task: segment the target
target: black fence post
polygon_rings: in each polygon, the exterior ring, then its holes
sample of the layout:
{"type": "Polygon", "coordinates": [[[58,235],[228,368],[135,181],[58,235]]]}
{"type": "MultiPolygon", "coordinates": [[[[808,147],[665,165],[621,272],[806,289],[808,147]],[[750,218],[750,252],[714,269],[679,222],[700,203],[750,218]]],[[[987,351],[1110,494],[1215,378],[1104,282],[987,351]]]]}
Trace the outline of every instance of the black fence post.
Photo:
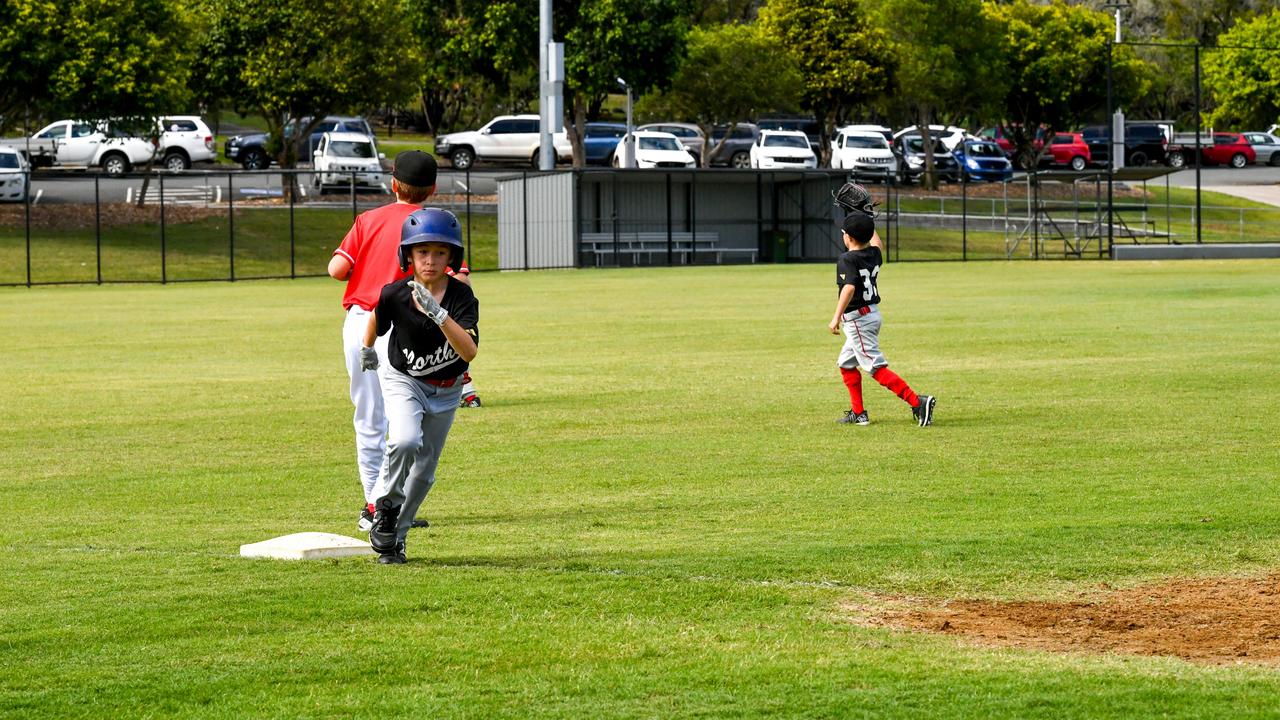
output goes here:
{"type": "Polygon", "coordinates": [[[31,178],[30,169],[28,169],[26,189],[24,195],[25,248],[26,278],[26,286],[31,288],[32,282],[31,257],[31,233],[30,220],[31,206],[30,202],[31,182],[31,178]]]}
{"type": "Polygon", "coordinates": [[[295,217],[296,194],[293,190],[300,186],[294,182],[290,188],[289,197],[289,222],[290,272],[290,279],[296,278],[296,240],[295,217]]]}
{"type": "Polygon", "coordinates": [[[967,196],[968,174],[962,167],[961,172],[962,200],[962,261],[967,261],[967,196]]]}
{"type": "Polygon", "coordinates": [[[98,285],[102,285],[102,258],[101,235],[101,225],[100,218],[101,214],[100,201],[100,187],[99,176],[95,175],[94,180],[95,214],[95,230],[96,280],[98,285]]]}
{"type": "Polygon", "coordinates": [[[358,214],[356,190],[356,172],[351,170],[351,175],[349,185],[353,217],[353,223],[358,214]]]}
{"type": "Polygon", "coordinates": [[[472,245],[471,241],[472,233],[471,183],[470,170],[469,165],[465,170],[465,197],[466,209],[467,231],[467,241],[466,256],[468,260],[469,266],[474,264],[472,253],[472,245]]]}
{"type": "Polygon", "coordinates": [[[159,203],[160,225],[161,255],[161,280],[162,284],[167,284],[167,247],[164,184],[164,175],[162,172],[159,176],[159,203]]]}
{"type": "Polygon", "coordinates": [[[673,252],[672,205],[671,190],[672,192],[672,177],[670,172],[667,172],[665,178],[665,206],[667,238],[667,266],[673,265],[673,252]]]}
{"type": "Polygon", "coordinates": [[[1196,205],[1196,244],[1202,243],[1202,224],[1201,167],[1201,63],[1200,45],[1197,44],[1194,49],[1195,137],[1196,205]]]}
{"type": "Polygon", "coordinates": [[[228,217],[229,239],[229,281],[235,282],[235,262],[234,257],[235,253],[234,226],[234,200],[233,175],[228,171],[228,217]]]}

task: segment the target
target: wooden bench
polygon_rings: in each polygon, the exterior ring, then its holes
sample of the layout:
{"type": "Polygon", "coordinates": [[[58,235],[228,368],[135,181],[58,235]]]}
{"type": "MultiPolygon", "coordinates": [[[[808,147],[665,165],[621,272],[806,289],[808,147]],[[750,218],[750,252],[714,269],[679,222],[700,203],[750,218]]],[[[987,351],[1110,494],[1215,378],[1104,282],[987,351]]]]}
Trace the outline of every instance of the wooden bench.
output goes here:
{"type": "Polygon", "coordinates": [[[655,255],[665,255],[669,250],[674,255],[679,255],[681,263],[688,263],[695,253],[715,253],[717,264],[721,263],[725,254],[749,254],[752,263],[756,262],[758,254],[757,248],[734,248],[721,246],[718,232],[700,232],[672,231],[669,236],[665,231],[646,232],[620,231],[616,238],[612,232],[581,233],[581,250],[593,253],[597,266],[602,266],[604,256],[615,254],[631,254],[634,263],[639,264],[641,255],[647,256],[651,264],[655,255]]]}

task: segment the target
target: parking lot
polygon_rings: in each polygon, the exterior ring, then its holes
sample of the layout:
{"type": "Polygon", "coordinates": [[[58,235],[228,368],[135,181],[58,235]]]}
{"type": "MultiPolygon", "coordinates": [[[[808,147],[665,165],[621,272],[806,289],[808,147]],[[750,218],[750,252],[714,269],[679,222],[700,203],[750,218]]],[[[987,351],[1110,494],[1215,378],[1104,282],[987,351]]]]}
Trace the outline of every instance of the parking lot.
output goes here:
{"type": "MultiPolygon", "coordinates": [[[[166,201],[215,204],[282,195],[282,174],[277,171],[247,171],[231,169],[195,170],[180,174],[157,173],[148,185],[148,199],[158,196],[162,181],[166,201]]],[[[40,171],[32,176],[31,197],[34,204],[91,203],[97,201],[105,203],[135,202],[143,184],[143,176],[110,177],[96,172],[72,171],[40,171]]],[[[497,193],[497,177],[528,171],[517,167],[488,167],[467,173],[443,168],[439,176],[438,193],[490,196],[497,193]]],[[[1204,167],[1200,171],[1202,185],[1218,187],[1264,185],[1274,185],[1280,181],[1280,168],[1256,165],[1244,168],[1204,167]]],[[[331,189],[322,196],[312,187],[312,174],[303,170],[298,176],[300,194],[297,200],[301,202],[339,205],[350,204],[351,198],[346,188],[331,189]]],[[[358,203],[363,204],[376,203],[389,195],[390,174],[378,187],[358,187],[358,203]]],[[[1174,187],[1195,187],[1196,175],[1193,167],[1169,174],[1169,184],[1174,187]]],[[[712,175],[733,170],[716,169],[694,171],[712,175]]],[[[1025,174],[1015,173],[1012,183],[1025,181],[1025,174]]]]}

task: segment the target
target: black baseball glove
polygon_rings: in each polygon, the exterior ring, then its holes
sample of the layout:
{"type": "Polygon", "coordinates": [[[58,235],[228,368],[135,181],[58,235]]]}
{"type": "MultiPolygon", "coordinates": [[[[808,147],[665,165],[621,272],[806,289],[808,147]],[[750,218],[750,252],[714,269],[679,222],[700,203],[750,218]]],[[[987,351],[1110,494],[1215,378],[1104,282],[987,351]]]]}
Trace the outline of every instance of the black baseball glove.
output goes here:
{"type": "Polygon", "coordinates": [[[833,199],[846,215],[853,212],[860,212],[872,218],[876,217],[877,213],[875,208],[879,203],[873,200],[869,192],[861,184],[846,182],[840,189],[833,193],[833,199]]]}

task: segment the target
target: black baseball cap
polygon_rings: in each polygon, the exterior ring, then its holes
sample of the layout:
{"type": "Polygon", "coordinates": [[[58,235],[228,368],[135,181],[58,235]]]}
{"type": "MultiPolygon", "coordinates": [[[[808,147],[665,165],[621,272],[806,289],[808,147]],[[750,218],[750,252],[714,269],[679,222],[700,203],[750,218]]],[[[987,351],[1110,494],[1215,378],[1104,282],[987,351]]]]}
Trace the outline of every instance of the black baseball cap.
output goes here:
{"type": "Polygon", "coordinates": [[[860,245],[870,241],[875,232],[875,222],[870,216],[860,212],[852,212],[847,215],[842,224],[842,230],[860,245]]]}
{"type": "Polygon", "coordinates": [[[396,157],[394,163],[393,177],[401,182],[414,187],[427,188],[435,185],[437,177],[437,164],[433,156],[425,152],[414,150],[399,153],[396,157]]]}

